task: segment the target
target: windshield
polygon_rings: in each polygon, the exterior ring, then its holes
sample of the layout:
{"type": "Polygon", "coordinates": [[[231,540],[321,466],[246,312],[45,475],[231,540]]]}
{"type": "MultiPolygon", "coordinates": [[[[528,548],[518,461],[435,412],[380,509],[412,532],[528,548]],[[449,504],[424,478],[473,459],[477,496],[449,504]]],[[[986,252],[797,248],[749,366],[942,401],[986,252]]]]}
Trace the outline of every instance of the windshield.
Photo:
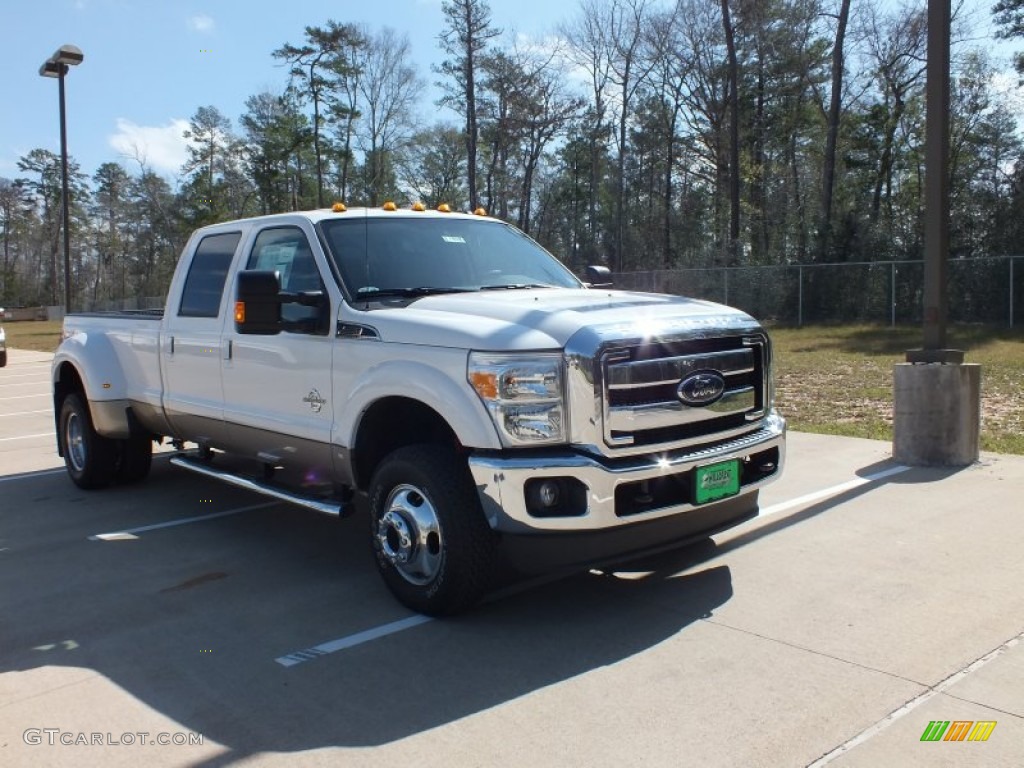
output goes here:
{"type": "Polygon", "coordinates": [[[415,297],[434,293],[543,287],[580,288],[581,284],[564,266],[523,233],[501,222],[458,218],[368,217],[322,221],[320,227],[347,289],[353,298],[369,300],[386,297],[415,297]]]}

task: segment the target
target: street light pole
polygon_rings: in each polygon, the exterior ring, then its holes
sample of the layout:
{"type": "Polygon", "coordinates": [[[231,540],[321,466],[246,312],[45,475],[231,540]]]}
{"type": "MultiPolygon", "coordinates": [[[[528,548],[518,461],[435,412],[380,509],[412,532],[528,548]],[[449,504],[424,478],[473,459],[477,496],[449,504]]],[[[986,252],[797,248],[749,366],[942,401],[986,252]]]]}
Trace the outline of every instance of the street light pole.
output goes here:
{"type": "Polygon", "coordinates": [[[70,208],[65,96],[65,77],[71,67],[81,63],[84,58],[82,51],[74,45],[63,45],[39,68],[39,75],[46,77],[54,77],[58,79],[59,87],[59,105],[60,129],[62,185],[62,214],[64,277],[64,303],[65,313],[71,312],[72,304],[70,249],[70,208]]]}
{"type": "Polygon", "coordinates": [[[71,297],[70,232],[68,161],[66,126],[65,95],[65,77],[69,67],[65,64],[59,64],[60,71],[58,80],[59,86],[60,139],[61,147],[62,193],[62,211],[64,278],[64,295],[65,313],[72,312],[71,297]]]}
{"type": "Polygon", "coordinates": [[[981,368],[978,364],[964,364],[964,351],[947,348],[948,303],[949,205],[950,45],[951,0],[928,0],[928,32],[926,96],[925,255],[923,348],[906,351],[907,362],[894,366],[894,418],[893,459],[910,466],[965,466],[977,461],[979,455],[981,368]]]}

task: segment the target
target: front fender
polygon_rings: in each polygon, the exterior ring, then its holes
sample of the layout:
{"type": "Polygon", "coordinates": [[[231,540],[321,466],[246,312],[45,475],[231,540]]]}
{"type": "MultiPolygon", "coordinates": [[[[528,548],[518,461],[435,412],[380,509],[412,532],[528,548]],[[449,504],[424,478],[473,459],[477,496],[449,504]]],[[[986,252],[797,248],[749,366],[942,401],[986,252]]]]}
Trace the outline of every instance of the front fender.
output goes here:
{"type": "Polygon", "coordinates": [[[374,402],[387,397],[402,397],[419,401],[441,414],[463,446],[496,450],[501,448],[499,437],[489,414],[479,399],[464,380],[465,364],[463,355],[462,372],[463,380],[457,381],[443,371],[424,362],[411,360],[392,360],[380,363],[367,370],[354,384],[335,423],[334,443],[351,448],[354,443],[361,418],[374,402]]]}

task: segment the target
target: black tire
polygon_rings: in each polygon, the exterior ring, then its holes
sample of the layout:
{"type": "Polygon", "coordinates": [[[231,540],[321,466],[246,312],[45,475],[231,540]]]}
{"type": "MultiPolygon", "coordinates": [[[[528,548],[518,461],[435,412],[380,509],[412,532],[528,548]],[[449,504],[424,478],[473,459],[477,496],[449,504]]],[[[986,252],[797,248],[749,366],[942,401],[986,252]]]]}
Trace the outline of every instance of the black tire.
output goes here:
{"type": "Polygon", "coordinates": [[[0,368],[7,366],[7,351],[0,351],[0,368]]]}
{"type": "Polygon", "coordinates": [[[369,493],[371,537],[378,567],[386,584],[400,602],[415,611],[432,616],[449,615],[464,611],[476,604],[491,587],[496,573],[495,556],[496,536],[487,525],[467,466],[446,448],[436,445],[415,445],[398,449],[385,458],[374,473],[369,493]],[[414,514],[425,520],[436,519],[436,531],[428,524],[417,526],[414,514]],[[403,532],[413,534],[403,538],[403,532]]]}
{"type": "Polygon", "coordinates": [[[117,462],[116,481],[121,484],[130,484],[142,481],[149,473],[152,461],[152,435],[144,431],[134,431],[128,439],[117,441],[117,462]]]}
{"type": "Polygon", "coordinates": [[[70,394],[62,401],[59,424],[59,437],[66,468],[73,482],[82,489],[92,490],[106,487],[113,480],[117,467],[117,442],[95,432],[89,411],[78,394],[70,394]]]}

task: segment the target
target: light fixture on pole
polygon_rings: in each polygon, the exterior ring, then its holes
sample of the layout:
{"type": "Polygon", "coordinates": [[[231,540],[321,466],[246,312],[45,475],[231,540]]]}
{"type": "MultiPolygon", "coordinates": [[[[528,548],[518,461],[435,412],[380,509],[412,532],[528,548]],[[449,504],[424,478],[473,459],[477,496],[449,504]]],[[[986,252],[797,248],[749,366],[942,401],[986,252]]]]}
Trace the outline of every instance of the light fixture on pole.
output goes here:
{"type": "Polygon", "coordinates": [[[59,100],[62,179],[62,214],[64,270],[64,296],[65,312],[71,312],[71,288],[69,211],[70,209],[69,194],[67,141],[66,134],[65,99],[64,79],[70,67],[80,64],[84,58],[82,51],[74,45],[63,45],[41,65],[39,72],[40,76],[57,78],[59,82],[59,100]]]}

